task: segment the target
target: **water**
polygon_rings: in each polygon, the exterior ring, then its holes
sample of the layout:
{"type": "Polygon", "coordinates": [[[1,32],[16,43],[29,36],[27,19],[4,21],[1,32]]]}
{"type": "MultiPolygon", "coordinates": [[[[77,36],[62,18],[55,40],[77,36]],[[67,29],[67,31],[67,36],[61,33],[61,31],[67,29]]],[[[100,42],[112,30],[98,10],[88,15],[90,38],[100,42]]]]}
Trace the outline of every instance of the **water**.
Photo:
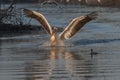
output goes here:
{"type": "MultiPolygon", "coordinates": [[[[82,30],[75,35],[72,39],[65,41],[66,44],[74,44],[74,46],[70,47],[56,47],[51,48],[46,46],[42,46],[42,44],[48,41],[49,41],[49,37],[50,36],[45,33],[40,32],[40,34],[34,32],[34,34],[23,34],[14,36],[6,37],[0,37],[0,80],[119,80],[120,78],[120,34],[120,22],[119,24],[120,18],[120,9],[116,8],[110,8],[92,7],[69,5],[66,6],[62,6],[62,8],[56,7],[44,7],[39,9],[40,12],[44,14],[52,26],[64,27],[68,24],[70,20],[78,16],[80,16],[88,13],[92,11],[96,11],[100,14],[99,15],[97,19],[85,25],[82,30]],[[90,51],[91,48],[96,52],[99,54],[93,54],[91,55],[90,51]]],[[[17,6],[22,7],[26,6],[25,7],[30,9],[37,10],[36,5],[24,5],[18,4],[17,6]]],[[[34,24],[38,24],[39,26],[39,23],[33,19],[32,18],[32,23],[34,24]]]]}

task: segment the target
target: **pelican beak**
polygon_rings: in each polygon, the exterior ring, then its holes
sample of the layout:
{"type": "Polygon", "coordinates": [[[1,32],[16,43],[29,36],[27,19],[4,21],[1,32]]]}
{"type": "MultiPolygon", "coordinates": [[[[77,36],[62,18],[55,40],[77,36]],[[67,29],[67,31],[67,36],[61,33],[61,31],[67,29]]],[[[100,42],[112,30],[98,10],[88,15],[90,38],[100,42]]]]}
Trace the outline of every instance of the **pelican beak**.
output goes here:
{"type": "Polygon", "coordinates": [[[26,17],[32,17],[33,13],[34,12],[28,9],[23,9],[23,11],[26,17]]]}

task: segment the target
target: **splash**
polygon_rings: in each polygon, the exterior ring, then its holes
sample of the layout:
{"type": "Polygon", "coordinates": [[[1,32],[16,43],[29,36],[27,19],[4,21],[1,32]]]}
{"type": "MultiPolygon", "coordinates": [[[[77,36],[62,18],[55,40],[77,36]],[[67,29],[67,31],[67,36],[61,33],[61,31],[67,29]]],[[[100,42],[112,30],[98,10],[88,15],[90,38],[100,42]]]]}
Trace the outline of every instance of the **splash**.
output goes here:
{"type": "Polygon", "coordinates": [[[39,46],[42,47],[70,47],[74,46],[73,43],[67,42],[64,43],[63,41],[58,41],[60,42],[53,46],[52,46],[50,42],[51,41],[46,41],[46,42],[39,46]]]}

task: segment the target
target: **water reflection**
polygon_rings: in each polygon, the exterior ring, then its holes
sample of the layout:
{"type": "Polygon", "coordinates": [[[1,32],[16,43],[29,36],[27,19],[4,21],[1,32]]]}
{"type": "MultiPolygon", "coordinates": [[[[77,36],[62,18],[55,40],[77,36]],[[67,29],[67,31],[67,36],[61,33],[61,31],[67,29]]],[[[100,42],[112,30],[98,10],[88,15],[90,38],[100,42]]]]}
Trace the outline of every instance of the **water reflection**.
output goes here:
{"type": "MultiPolygon", "coordinates": [[[[27,37],[23,39],[19,37],[7,38],[6,40],[5,38],[1,40],[2,44],[3,45],[0,45],[1,54],[0,57],[0,76],[1,80],[72,80],[95,80],[100,79],[102,80],[107,79],[112,80],[117,77],[119,78],[115,80],[119,80],[120,66],[119,61],[120,61],[119,57],[120,57],[119,51],[117,54],[117,52],[115,53],[113,48],[114,56],[111,51],[110,53],[106,52],[95,55],[91,58],[90,52],[90,48],[88,51],[88,47],[87,48],[83,46],[88,46],[90,44],[82,46],[62,47],[52,47],[52,48],[44,46],[38,47],[38,44],[40,40],[40,37],[38,40],[37,36],[34,37],[33,36],[31,41],[31,38],[27,37]],[[36,44],[37,42],[37,46],[35,46],[36,44]]],[[[108,50],[110,48],[105,47],[105,43],[102,47],[98,46],[99,48],[99,50],[104,51],[108,50]]],[[[98,52],[96,49],[98,48],[92,48],[95,49],[93,50],[98,52]]],[[[44,39],[42,38],[41,38],[42,40],[44,39]]]]}
{"type": "Polygon", "coordinates": [[[47,54],[43,59],[43,60],[36,61],[29,63],[28,62],[25,69],[27,73],[28,71],[27,75],[27,79],[25,80],[48,80],[52,79],[52,80],[54,79],[56,80],[61,79],[59,80],[64,79],[68,79],[80,77],[80,76],[85,78],[89,78],[90,77],[83,75],[85,74],[91,74],[92,68],[89,66],[92,65],[91,61],[86,61],[81,55],[77,55],[77,54],[66,49],[61,47],[60,49],[60,47],[58,48],[54,47],[47,51],[51,53],[49,54],[47,54]],[[82,75],[80,75],[81,73],[82,75]]]}
{"type": "Polygon", "coordinates": [[[0,56],[1,54],[1,48],[2,42],[0,38],[0,40],[0,56]]]}

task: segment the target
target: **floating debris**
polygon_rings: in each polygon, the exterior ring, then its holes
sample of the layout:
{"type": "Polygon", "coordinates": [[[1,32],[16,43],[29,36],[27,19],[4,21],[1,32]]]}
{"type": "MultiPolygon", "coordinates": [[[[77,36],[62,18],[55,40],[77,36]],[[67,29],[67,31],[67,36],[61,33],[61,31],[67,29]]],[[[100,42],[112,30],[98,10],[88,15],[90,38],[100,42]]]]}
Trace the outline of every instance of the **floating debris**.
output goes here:
{"type": "Polygon", "coordinates": [[[54,0],[47,0],[43,2],[42,1],[41,6],[44,6],[48,4],[49,5],[54,5],[58,6],[58,2],[57,2],[54,0]]]}

